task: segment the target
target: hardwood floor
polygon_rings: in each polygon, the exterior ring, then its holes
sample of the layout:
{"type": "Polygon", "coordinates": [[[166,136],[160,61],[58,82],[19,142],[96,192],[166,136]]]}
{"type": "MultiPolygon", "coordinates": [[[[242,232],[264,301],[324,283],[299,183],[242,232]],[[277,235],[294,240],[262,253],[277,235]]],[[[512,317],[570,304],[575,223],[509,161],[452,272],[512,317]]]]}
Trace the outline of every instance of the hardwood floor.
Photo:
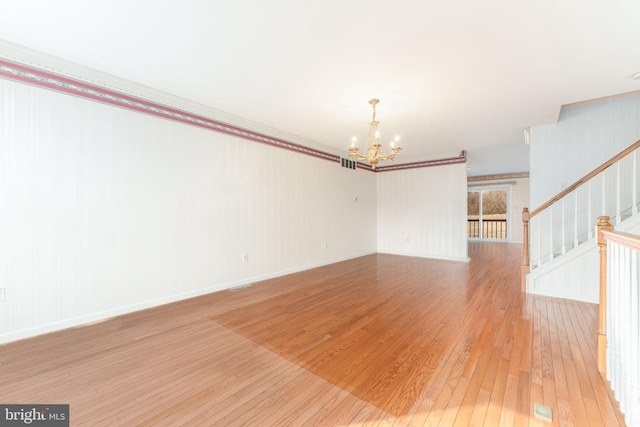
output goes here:
{"type": "Polygon", "coordinates": [[[470,263],[377,254],[258,283],[241,292],[225,291],[115,318],[99,323],[0,346],[0,403],[70,403],[71,425],[103,426],[168,425],[236,426],[370,426],[542,426],[550,424],[533,417],[534,401],[553,408],[553,426],[624,426],[623,418],[596,368],[597,305],[520,293],[521,246],[496,243],[470,243],[470,263]]]}

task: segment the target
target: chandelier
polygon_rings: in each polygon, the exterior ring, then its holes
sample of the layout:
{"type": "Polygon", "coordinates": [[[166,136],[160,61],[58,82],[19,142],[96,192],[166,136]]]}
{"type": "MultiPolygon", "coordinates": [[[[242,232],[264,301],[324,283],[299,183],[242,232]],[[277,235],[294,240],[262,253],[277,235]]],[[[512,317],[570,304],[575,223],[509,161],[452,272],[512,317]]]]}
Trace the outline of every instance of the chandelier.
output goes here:
{"type": "Polygon", "coordinates": [[[369,102],[373,109],[373,113],[372,120],[369,124],[370,126],[365,148],[365,154],[361,154],[356,144],[356,137],[353,137],[350,149],[349,148],[351,160],[366,160],[374,170],[380,159],[381,160],[394,160],[401,149],[398,143],[399,139],[396,135],[395,139],[391,143],[391,152],[385,155],[382,151],[382,145],[379,141],[379,134],[377,130],[377,127],[379,123],[376,119],[376,113],[375,109],[380,100],[372,98],[369,102]]]}

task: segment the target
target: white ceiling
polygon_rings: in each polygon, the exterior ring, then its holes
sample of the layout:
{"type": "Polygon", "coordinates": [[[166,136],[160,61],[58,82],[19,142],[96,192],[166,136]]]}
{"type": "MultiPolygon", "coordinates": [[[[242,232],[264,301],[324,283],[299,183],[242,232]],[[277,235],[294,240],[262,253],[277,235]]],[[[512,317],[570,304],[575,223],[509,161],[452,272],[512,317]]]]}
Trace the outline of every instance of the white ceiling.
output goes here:
{"type": "Polygon", "coordinates": [[[371,116],[368,99],[381,98],[377,111],[382,137],[389,140],[398,133],[402,139],[402,160],[468,151],[469,176],[528,171],[528,146],[524,144],[523,129],[554,121],[561,105],[640,89],[640,80],[630,79],[640,68],[640,0],[505,0],[485,2],[474,0],[314,0],[112,0],[100,2],[81,0],[0,0],[0,38],[210,106],[233,115],[347,151],[352,136],[365,137],[371,116]]]}

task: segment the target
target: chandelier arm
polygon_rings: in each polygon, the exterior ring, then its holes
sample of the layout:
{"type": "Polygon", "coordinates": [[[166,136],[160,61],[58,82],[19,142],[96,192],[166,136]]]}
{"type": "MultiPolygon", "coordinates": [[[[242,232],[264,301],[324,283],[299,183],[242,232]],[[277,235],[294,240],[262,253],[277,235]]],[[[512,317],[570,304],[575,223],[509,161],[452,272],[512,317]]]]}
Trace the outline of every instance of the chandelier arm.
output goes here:
{"type": "Polygon", "coordinates": [[[354,160],[368,160],[369,157],[361,154],[358,152],[352,152],[350,155],[351,159],[354,160]]]}

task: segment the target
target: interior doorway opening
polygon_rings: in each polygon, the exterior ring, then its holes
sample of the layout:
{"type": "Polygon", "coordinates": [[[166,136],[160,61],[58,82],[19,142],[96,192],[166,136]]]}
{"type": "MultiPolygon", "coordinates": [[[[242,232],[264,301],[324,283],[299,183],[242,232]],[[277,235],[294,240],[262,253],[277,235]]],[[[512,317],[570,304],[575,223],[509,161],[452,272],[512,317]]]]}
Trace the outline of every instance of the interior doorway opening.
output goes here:
{"type": "Polygon", "coordinates": [[[476,190],[468,191],[468,219],[467,224],[468,238],[473,239],[481,239],[506,241],[508,238],[508,217],[507,213],[508,197],[508,193],[506,189],[480,190],[476,190]]]}

